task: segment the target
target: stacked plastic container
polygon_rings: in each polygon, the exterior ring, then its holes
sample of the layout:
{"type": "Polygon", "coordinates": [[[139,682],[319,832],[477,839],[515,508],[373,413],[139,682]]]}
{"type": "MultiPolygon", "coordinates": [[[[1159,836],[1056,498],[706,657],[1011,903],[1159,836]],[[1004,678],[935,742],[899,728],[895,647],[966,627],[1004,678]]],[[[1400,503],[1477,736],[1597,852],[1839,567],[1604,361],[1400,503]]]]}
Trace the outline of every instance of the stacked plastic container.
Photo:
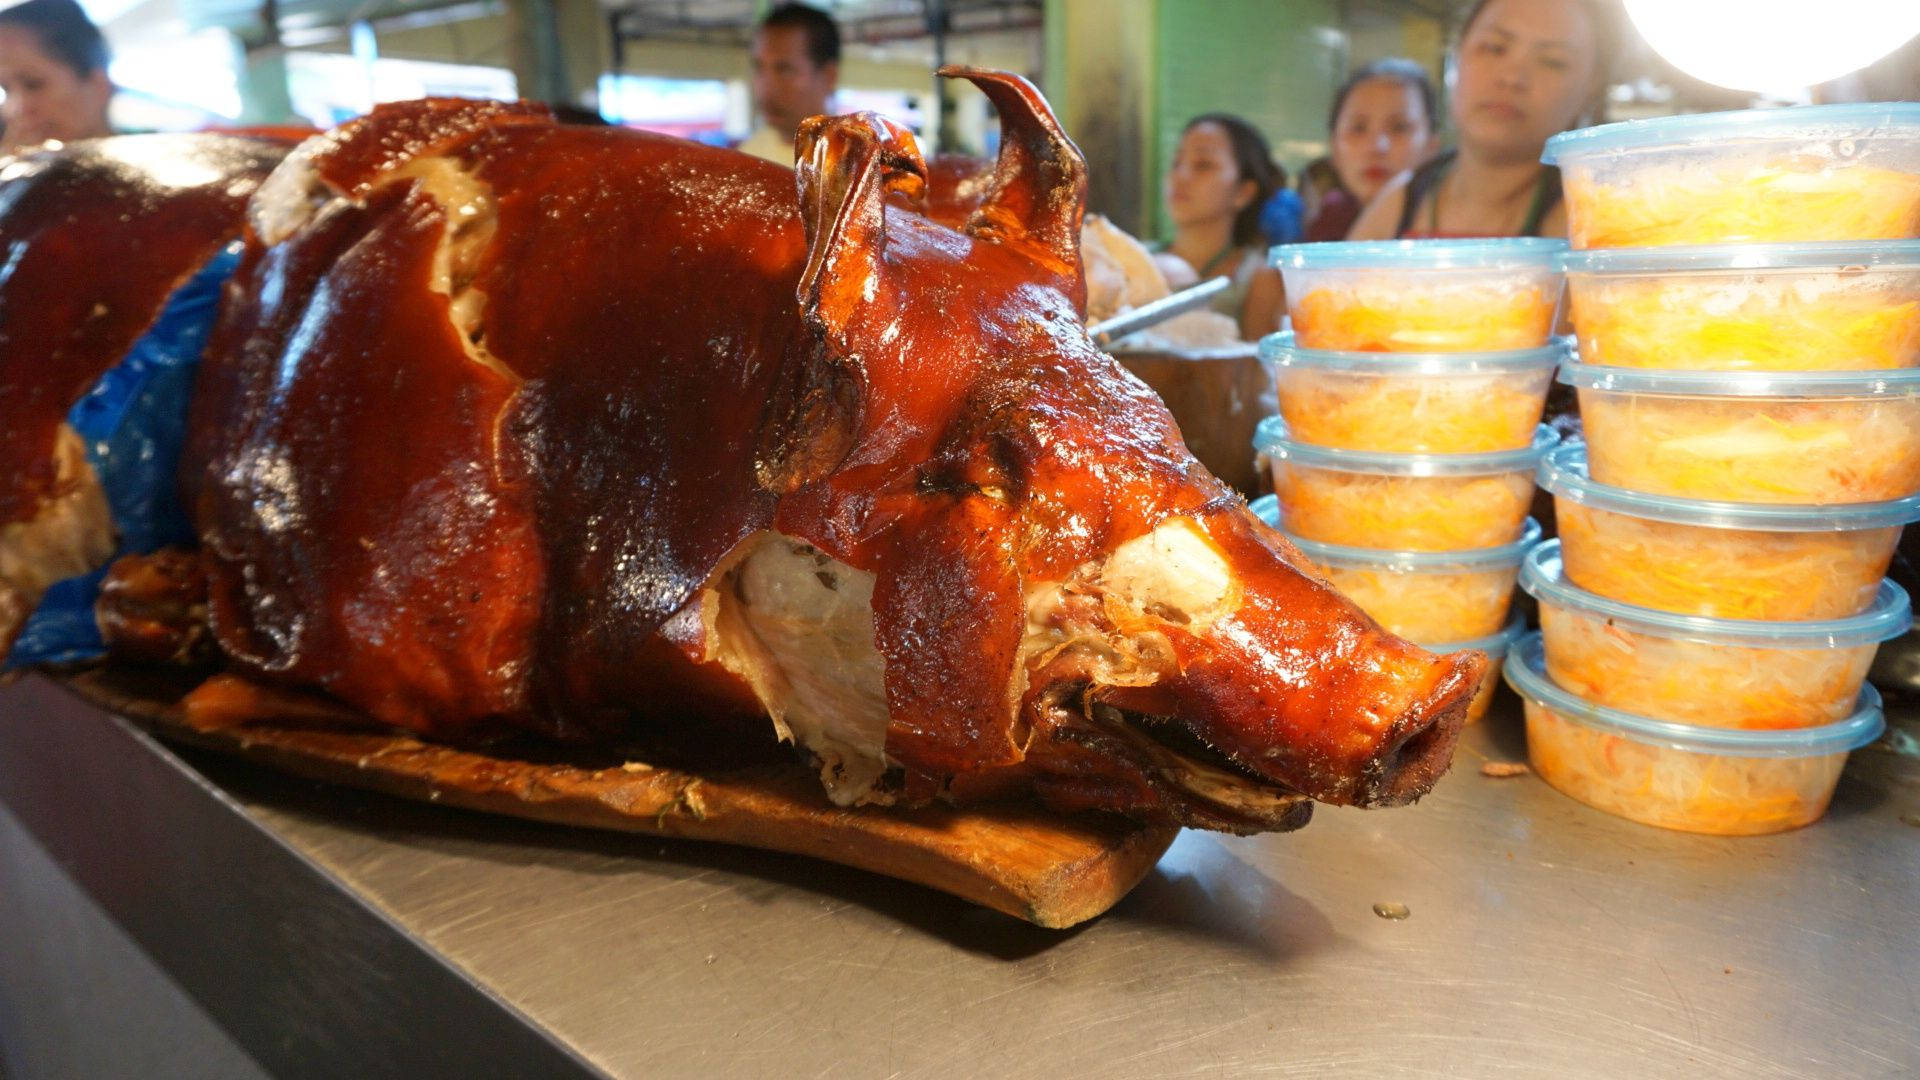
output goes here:
{"type": "MultiPolygon", "coordinates": [[[[1284,531],[1331,581],[1390,631],[1440,652],[1476,647],[1499,659],[1519,630],[1508,614],[1521,561],[1539,537],[1539,526],[1528,518],[1537,465],[1558,437],[1539,423],[1548,388],[1569,347],[1551,338],[1562,289],[1560,240],[1524,239],[1289,245],[1272,253],[1285,281],[1293,329],[1264,339],[1260,353],[1274,371],[1280,414],[1261,423],[1255,444],[1271,466],[1276,495],[1254,507],[1284,531]]],[[[1482,692],[1471,715],[1484,713],[1488,693],[1482,692]]]]}
{"type": "Polygon", "coordinates": [[[1520,584],[1539,601],[1542,630],[1514,647],[1506,676],[1525,701],[1530,759],[1539,775],[1568,795],[1619,815],[1664,827],[1721,834],[1762,834],[1805,825],[1823,814],[1848,753],[1884,730],[1877,697],[1863,681],[1877,645],[1911,625],[1908,597],[1883,577],[1901,528],[1920,516],[1920,234],[1920,105],[1876,104],[1718,114],[1606,125],[1550,140],[1544,160],[1562,167],[1573,247],[1563,261],[1581,357],[1559,375],[1577,390],[1587,442],[1560,448],[1543,460],[1538,478],[1554,498],[1560,537],[1527,556],[1520,584]]]}

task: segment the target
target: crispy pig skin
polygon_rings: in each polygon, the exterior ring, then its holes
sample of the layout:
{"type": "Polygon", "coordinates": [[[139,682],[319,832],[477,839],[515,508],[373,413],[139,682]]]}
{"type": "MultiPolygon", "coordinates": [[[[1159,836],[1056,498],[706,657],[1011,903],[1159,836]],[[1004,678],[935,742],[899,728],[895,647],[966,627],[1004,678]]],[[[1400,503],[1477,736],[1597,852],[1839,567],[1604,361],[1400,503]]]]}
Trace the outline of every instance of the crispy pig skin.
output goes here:
{"type": "Polygon", "coordinates": [[[235,276],[236,296],[208,348],[191,415],[188,468],[203,465],[194,508],[209,572],[209,600],[216,640],[231,660],[281,682],[315,684],[399,726],[461,735],[490,717],[525,710],[524,674],[544,571],[524,484],[501,468],[497,416],[519,389],[514,380],[468,359],[442,294],[429,288],[431,263],[445,215],[433,200],[403,183],[380,188],[363,203],[332,202],[296,237],[271,249],[251,249],[235,276]]]}
{"type": "MultiPolygon", "coordinates": [[[[1060,721],[1058,686],[1029,684],[1017,665],[1030,588],[1067,579],[1173,517],[1192,518],[1229,561],[1246,601],[1208,632],[1166,630],[1180,670],[1133,696],[1091,687],[1087,698],[1176,717],[1248,774],[1325,801],[1383,805],[1418,797],[1441,770],[1485,661],[1476,655],[1435,657],[1388,635],[1300,565],[1299,557],[1191,458],[1162,403],[1085,338],[1077,241],[1085,166],[1030,86],[1014,77],[964,71],[992,95],[1006,130],[998,175],[962,230],[907,209],[926,185],[912,137],[871,116],[814,119],[802,132],[797,173],[729,152],[636,132],[556,126],[520,111],[441,101],[376,112],[300,152],[337,197],[277,244],[251,243],[201,376],[190,457],[217,641],[233,662],[259,679],[323,688],[389,723],[447,737],[506,727],[574,740],[612,737],[633,714],[738,715],[754,697],[710,658],[686,613],[745,539],[771,528],[874,576],[874,644],[886,661],[887,755],[905,769],[909,794],[1037,791],[1064,807],[1094,806],[1224,827],[1219,818],[1187,813],[1135,763],[1108,761],[1060,721]],[[457,224],[410,167],[437,157],[483,189],[498,228],[453,286],[484,297],[472,334],[458,329],[434,258],[457,224]]],[[[1298,825],[1291,809],[1248,828],[1298,825]]]]}

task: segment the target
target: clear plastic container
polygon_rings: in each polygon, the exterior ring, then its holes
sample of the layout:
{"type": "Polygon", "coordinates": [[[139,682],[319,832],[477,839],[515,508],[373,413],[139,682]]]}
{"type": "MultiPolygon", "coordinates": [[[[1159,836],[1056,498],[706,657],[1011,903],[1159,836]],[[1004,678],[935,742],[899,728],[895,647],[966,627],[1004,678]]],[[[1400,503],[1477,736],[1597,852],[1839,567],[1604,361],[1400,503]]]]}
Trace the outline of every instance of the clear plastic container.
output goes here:
{"type": "Polygon", "coordinates": [[[1557,364],[1571,355],[1570,343],[1562,341],[1537,349],[1490,352],[1395,354],[1300,349],[1291,331],[1267,336],[1260,344],[1260,355],[1273,369],[1280,412],[1292,437],[1306,443],[1344,449],[1410,453],[1473,453],[1526,448],[1534,435],[1557,364]]]}
{"type": "Polygon", "coordinates": [[[1709,727],[1775,729],[1815,726],[1839,720],[1849,712],[1880,642],[1903,634],[1912,622],[1908,596],[1889,580],[1882,583],[1868,612],[1842,619],[1792,622],[1717,619],[1664,612],[1596,595],[1565,581],[1558,540],[1534,548],[1522,565],[1520,586],[1538,601],[1549,675],[1561,686],[1591,702],[1658,719],[1709,727]]]}
{"type": "Polygon", "coordinates": [[[1349,242],[1283,245],[1272,250],[1272,262],[1282,273],[1293,329],[1301,348],[1357,352],[1459,352],[1528,349],[1548,344],[1563,286],[1556,259],[1567,250],[1564,240],[1539,238],[1494,239],[1349,242]]]}
{"type": "Polygon", "coordinates": [[[1534,471],[1542,455],[1559,442],[1558,433],[1541,424],[1531,445],[1525,449],[1476,454],[1400,454],[1332,449],[1293,440],[1281,417],[1268,417],[1256,429],[1255,448],[1269,461],[1283,520],[1291,534],[1324,543],[1399,551],[1454,551],[1502,546],[1521,538],[1534,491],[1534,471]]]}
{"type": "Polygon", "coordinates": [[[1597,483],[1588,477],[1585,445],[1559,446],[1544,459],[1538,472],[1539,486],[1552,493],[1567,578],[1581,588],[1616,600],[1680,614],[1756,620],[1810,620],[1848,617],[1868,610],[1889,564],[1903,525],[1920,519],[1920,497],[1877,503],[1819,506],[1699,501],[1642,493],[1597,483]]]}
{"type": "Polygon", "coordinates": [[[1880,241],[1863,243],[1750,245],[1596,250],[1569,253],[1565,259],[1569,299],[1583,362],[1597,365],[1672,369],[1799,371],[1895,369],[1920,365],[1920,241],[1880,241]]]}
{"type": "Polygon", "coordinates": [[[1435,653],[1446,654],[1471,650],[1477,650],[1487,655],[1489,663],[1481,685],[1468,709],[1466,722],[1473,723],[1483,718],[1489,709],[1501,678],[1502,670],[1511,646],[1525,632],[1525,620],[1516,613],[1509,623],[1498,633],[1483,638],[1422,646],[1435,653]]]}
{"type": "Polygon", "coordinates": [[[1662,245],[1900,239],[1920,237],[1920,103],[1872,103],[1687,115],[1604,125],[1556,135],[1547,142],[1542,160],[1561,168],[1572,244],[1576,249],[1662,245]]]}
{"type": "Polygon", "coordinates": [[[1886,729],[1878,694],[1865,685],[1850,715],[1830,725],[1778,731],[1746,731],[1696,727],[1671,723],[1592,703],[1558,686],[1545,673],[1540,635],[1522,637],[1509,653],[1504,678],[1523,700],[1530,765],[1538,776],[1563,793],[1600,810],[1646,824],[1683,831],[1724,835],[1756,835],[1784,831],[1812,823],[1824,814],[1849,752],[1873,741],[1886,729]]]}
{"type": "Polygon", "coordinates": [[[1894,500],[1920,493],[1920,368],[1861,373],[1831,372],[1796,373],[1661,371],[1568,363],[1561,367],[1560,379],[1577,388],[1592,477],[1603,483],[1649,493],[1743,502],[1845,504],[1894,500]]]}
{"type": "MultiPolygon", "coordinates": [[[[1506,621],[1521,560],[1542,535],[1538,523],[1528,519],[1521,539],[1496,547],[1459,551],[1391,551],[1325,543],[1288,533],[1288,537],[1329,581],[1390,632],[1421,645],[1481,639],[1498,633],[1506,621]]],[[[1266,495],[1252,504],[1253,511],[1272,526],[1287,531],[1275,498],[1266,495]]]]}

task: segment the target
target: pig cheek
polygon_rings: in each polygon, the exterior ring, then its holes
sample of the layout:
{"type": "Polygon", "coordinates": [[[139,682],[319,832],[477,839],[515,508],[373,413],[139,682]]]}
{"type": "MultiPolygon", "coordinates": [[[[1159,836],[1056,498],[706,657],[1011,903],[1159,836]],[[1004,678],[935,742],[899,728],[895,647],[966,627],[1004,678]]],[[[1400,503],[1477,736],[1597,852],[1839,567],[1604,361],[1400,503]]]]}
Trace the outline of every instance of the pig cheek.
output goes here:
{"type": "Polygon", "coordinates": [[[953,500],[932,511],[930,524],[900,530],[904,537],[879,575],[874,598],[875,639],[886,665],[886,688],[890,722],[886,746],[889,758],[915,771],[951,774],[1012,764],[1022,759],[1029,734],[1016,718],[1012,676],[1024,629],[1023,591],[1013,554],[1014,523],[1007,509],[991,499],[972,497],[953,500]]]}
{"type": "Polygon", "coordinates": [[[1298,637],[1298,627],[1262,628],[1250,624],[1244,611],[1217,621],[1203,637],[1176,630],[1170,634],[1178,669],[1160,688],[1178,703],[1174,712],[1196,736],[1268,779],[1329,802],[1351,802],[1358,791],[1356,777],[1388,735],[1388,720],[1362,702],[1346,703],[1340,690],[1346,682],[1366,683],[1365,675],[1329,682],[1327,656],[1353,655],[1352,640],[1327,650],[1286,645],[1298,637]]]}

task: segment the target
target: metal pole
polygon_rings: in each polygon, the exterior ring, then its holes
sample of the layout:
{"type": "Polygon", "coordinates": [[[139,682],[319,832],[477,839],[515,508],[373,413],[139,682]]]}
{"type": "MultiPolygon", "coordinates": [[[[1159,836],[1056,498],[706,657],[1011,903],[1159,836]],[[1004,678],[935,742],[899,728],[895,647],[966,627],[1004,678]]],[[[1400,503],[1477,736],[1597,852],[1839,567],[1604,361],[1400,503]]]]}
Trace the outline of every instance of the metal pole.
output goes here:
{"type": "MultiPolygon", "coordinates": [[[[937,113],[934,143],[934,152],[954,152],[958,149],[957,119],[950,81],[935,75],[933,90],[937,113]]],[[[934,64],[936,70],[947,63],[947,42],[951,27],[951,16],[946,0],[923,0],[928,29],[933,42],[934,64]]]]}
{"type": "Polygon", "coordinates": [[[553,103],[570,102],[558,24],[558,14],[554,0],[523,0],[527,31],[529,35],[537,95],[539,100],[553,103]]]}

